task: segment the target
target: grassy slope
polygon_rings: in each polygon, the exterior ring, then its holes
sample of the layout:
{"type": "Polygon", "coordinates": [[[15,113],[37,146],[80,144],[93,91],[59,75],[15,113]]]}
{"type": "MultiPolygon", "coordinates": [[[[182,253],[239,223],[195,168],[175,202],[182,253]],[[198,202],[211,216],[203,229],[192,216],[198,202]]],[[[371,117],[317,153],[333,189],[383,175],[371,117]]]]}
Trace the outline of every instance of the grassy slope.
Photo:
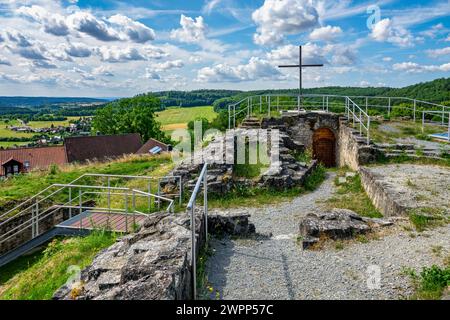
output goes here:
{"type": "Polygon", "coordinates": [[[76,269],[80,270],[90,264],[97,253],[101,250],[113,244],[116,239],[116,235],[111,233],[98,231],[86,237],[82,237],[62,239],[56,239],[51,242],[44,251],[28,257],[25,257],[1,268],[0,269],[0,300],[35,300],[50,299],[55,291],[65,283],[73,273],[69,267],[75,266],[76,269]],[[31,263],[30,267],[26,269],[27,261],[31,263]]]}
{"type": "Polygon", "coordinates": [[[186,108],[172,107],[165,110],[157,113],[157,118],[163,127],[163,129],[167,131],[171,131],[180,128],[186,128],[188,122],[200,117],[205,118],[209,120],[213,120],[217,115],[211,106],[204,106],[200,107],[192,107],[186,108]]]}
{"type": "Polygon", "coordinates": [[[30,174],[17,176],[4,181],[0,181],[0,207],[9,201],[14,200],[14,201],[26,199],[48,186],[55,183],[68,183],[78,177],[85,173],[121,174],[122,175],[143,175],[151,173],[155,174],[154,170],[158,169],[162,175],[171,169],[170,157],[166,155],[160,156],[128,156],[111,162],[103,163],[93,163],[85,165],[70,165],[54,173],[50,171],[37,171],[30,174]]]}

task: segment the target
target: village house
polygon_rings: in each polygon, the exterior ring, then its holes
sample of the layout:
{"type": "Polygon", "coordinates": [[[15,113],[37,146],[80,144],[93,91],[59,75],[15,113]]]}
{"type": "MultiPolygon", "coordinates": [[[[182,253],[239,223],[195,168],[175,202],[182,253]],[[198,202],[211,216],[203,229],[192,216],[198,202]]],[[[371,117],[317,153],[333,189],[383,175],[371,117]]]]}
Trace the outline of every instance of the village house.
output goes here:
{"type": "Polygon", "coordinates": [[[64,139],[64,146],[41,147],[6,149],[0,150],[0,177],[9,176],[21,173],[27,173],[34,169],[43,169],[47,168],[51,165],[62,165],[75,162],[82,163],[89,160],[97,160],[101,161],[109,158],[113,158],[128,154],[156,154],[171,150],[172,147],[152,138],[143,145],[139,134],[124,134],[122,135],[96,136],[68,137],[64,139]]]}

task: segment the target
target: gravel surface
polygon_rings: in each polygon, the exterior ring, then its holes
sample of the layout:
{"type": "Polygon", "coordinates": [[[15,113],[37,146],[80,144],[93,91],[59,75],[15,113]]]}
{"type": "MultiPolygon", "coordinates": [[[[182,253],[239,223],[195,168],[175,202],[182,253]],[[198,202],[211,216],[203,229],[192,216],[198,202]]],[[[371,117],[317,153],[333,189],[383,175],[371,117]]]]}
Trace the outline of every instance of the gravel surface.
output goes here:
{"type": "Polygon", "coordinates": [[[407,137],[409,138],[398,138],[394,140],[398,143],[405,144],[413,144],[417,146],[419,146],[423,148],[436,150],[436,151],[440,152],[443,150],[450,151],[450,147],[448,144],[431,141],[420,140],[412,137],[407,137]]]}
{"type": "Polygon", "coordinates": [[[253,239],[212,239],[213,255],[208,259],[207,270],[208,278],[212,287],[219,292],[222,299],[398,299],[407,297],[413,293],[409,277],[404,274],[404,267],[419,269],[434,263],[440,264],[443,259],[432,252],[432,246],[442,246],[442,252],[450,252],[450,225],[412,237],[411,233],[400,228],[395,232],[364,244],[357,242],[345,242],[343,250],[337,250],[333,245],[317,251],[303,250],[296,240],[299,221],[299,217],[319,209],[315,201],[331,197],[334,191],[334,174],[329,174],[326,181],[314,192],[300,196],[292,201],[262,208],[247,208],[252,215],[250,221],[256,225],[256,231],[262,235],[253,239]],[[367,283],[369,275],[368,268],[374,265],[381,271],[381,280],[379,288],[369,289],[367,283]]]}

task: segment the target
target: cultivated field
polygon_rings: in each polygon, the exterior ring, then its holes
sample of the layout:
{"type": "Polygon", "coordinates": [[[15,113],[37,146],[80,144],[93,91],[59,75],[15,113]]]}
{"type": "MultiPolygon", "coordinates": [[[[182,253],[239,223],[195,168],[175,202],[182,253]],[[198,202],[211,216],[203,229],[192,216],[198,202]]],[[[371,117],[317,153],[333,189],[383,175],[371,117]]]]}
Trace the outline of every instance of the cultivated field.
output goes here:
{"type": "Polygon", "coordinates": [[[214,119],[218,114],[214,111],[212,106],[202,106],[200,107],[187,107],[183,108],[177,107],[171,107],[161,112],[157,112],[157,120],[161,123],[163,131],[169,132],[174,131],[172,130],[187,128],[187,123],[198,118],[205,118],[210,121],[214,119]]]}

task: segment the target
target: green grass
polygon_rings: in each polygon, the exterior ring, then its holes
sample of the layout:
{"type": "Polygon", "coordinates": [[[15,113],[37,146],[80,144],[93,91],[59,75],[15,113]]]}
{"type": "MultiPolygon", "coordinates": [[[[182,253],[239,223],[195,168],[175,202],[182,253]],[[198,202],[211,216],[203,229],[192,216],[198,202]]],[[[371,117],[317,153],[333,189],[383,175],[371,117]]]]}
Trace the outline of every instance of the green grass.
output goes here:
{"type": "MultiPolygon", "coordinates": [[[[83,237],[60,239],[56,239],[51,242],[42,253],[40,258],[27,269],[18,269],[14,276],[9,275],[10,278],[0,286],[0,299],[5,300],[41,300],[50,299],[56,290],[64,284],[73,273],[71,273],[69,267],[73,266],[82,269],[91,263],[95,255],[101,250],[113,244],[116,240],[116,234],[107,232],[97,231],[88,236],[83,237]]],[[[0,268],[0,274],[3,274],[3,270],[10,268],[8,265],[0,268]]]]}
{"type": "Polygon", "coordinates": [[[157,113],[157,120],[162,124],[163,130],[168,131],[172,131],[176,129],[185,128],[187,127],[188,122],[192,121],[198,118],[205,118],[211,121],[216,118],[217,114],[214,110],[212,106],[203,106],[199,107],[186,107],[182,108],[178,107],[171,107],[163,111],[157,113]]]}
{"type": "Polygon", "coordinates": [[[395,139],[404,138],[415,138],[419,140],[431,140],[427,135],[440,132],[445,132],[445,128],[439,126],[426,124],[424,127],[424,131],[422,134],[422,126],[421,122],[405,121],[389,121],[381,123],[377,121],[372,121],[371,124],[370,137],[374,142],[381,143],[395,143],[395,139]],[[398,131],[390,131],[382,130],[381,125],[386,125],[394,127],[398,131]]]}
{"type": "Polygon", "coordinates": [[[8,128],[8,129],[5,127],[17,126],[21,124],[16,120],[12,120],[8,122],[10,123],[5,123],[5,121],[0,121],[0,137],[23,137],[30,138],[35,134],[33,133],[21,133],[13,131],[8,128]]]}
{"type": "Polygon", "coordinates": [[[4,141],[0,141],[0,147],[7,148],[15,146],[15,145],[20,146],[26,145],[30,142],[32,141],[26,142],[12,142],[4,141]]]}
{"type": "Polygon", "coordinates": [[[164,155],[159,156],[127,156],[110,162],[100,163],[94,163],[83,165],[70,165],[61,169],[53,170],[31,172],[30,174],[18,175],[6,180],[0,182],[0,208],[11,201],[17,202],[25,199],[37,193],[49,185],[57,183],[63,184],[68,183],[85,173],[119,174],[120,175],[146,175],[150,174],[153,176],[157,175],[161,176],[168,172],[172,167],[170,156],[164,155]]]}
{"type": "Polygon", "coordinates": [[[333,197],[324,201],[324,204],[327,209],[331,209],[335,208],[351,210],[362,216],[371,217],[382,217],[382,214],[376,209],[367,195],[362,185],[360,176],[357,174],[353,177],[346,177],[346,183],[338,184],[339,177],[345,176],[346,170],[345,168],[341,169],[338,169],[338,173],[335,182],[338,187],[337,190],[337,194],[333,197]]]}
{"type": "Polygon", "coordinates": [[[289,201],[307,192],[315,190],[325,179],[326,175],[326,171],[324,167],[318,166],[306,179],[303,187],[298,187],[282,190],[270,188],[243,187],[238,185],[234,187],[232,191],[224,195],[211,195],[208,201],[208,205],[212,208],[233,208],[246,206],[255,207],[261,207],[265,205],[289,201]]]}
{"type": "Polygon", "coordinates": [[[409,213],[409,220],[414,226],[418,232],[421,232],[431,228],[443,225],[444,223],[450,219],[446,218],[441,209],[437,208],[430,208],[426,207],[424,208],[420,208],[413,210],[409,213]]]}
{"type": "Polygon", "coordinates": [[[441,298],[443,291],[446,287],[450,286],[450,265],[445,265],[447,266],[441,267],[434,265],[430,267],[425,267],[418,275],[414,270],[409,270],[408,272],[413,281],[415,288],[415,293],[410,299],[427,300],[438,300],[441,298]]]}

